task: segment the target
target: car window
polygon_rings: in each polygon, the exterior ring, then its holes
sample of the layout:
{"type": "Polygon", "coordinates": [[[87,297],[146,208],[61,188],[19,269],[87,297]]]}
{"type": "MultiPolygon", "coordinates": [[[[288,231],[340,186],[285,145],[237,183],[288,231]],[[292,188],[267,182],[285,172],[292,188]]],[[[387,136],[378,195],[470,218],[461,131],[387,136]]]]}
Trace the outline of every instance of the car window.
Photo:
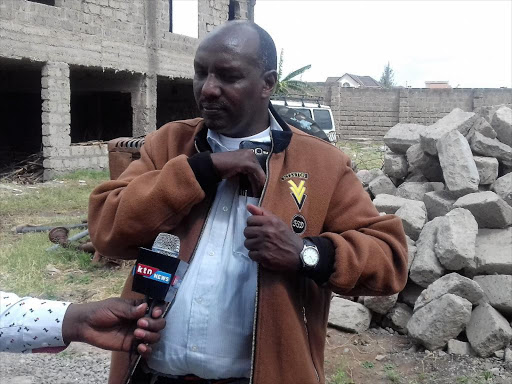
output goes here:
{"type": "Polygon", "coordinates": [[[304,115],[309,118],[312,118],[311,111],[309,109],[299,108],[293,108],[298,111],[304,115]]]}
{"type": "Polygon", "coordinates": [[[331,116],[328,110],[314,109],[314,116],[313,118],[318,125],[319,125],[321,129],[326,130],[331,130],[332,128],[332,123],[331,116]]]}

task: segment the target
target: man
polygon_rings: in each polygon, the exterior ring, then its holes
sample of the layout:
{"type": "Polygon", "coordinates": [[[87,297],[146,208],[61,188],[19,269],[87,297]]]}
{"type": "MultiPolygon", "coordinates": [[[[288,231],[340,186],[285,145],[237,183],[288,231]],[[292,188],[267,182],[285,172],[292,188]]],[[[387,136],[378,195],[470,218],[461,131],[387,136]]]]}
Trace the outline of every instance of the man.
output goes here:
{"type": "Polygon", "coordinates": [[[73,304],[66,302],[39,299],[30,297],[21,298],[12,293],[0,291],[0,352],[23,353],[36,353],[40,352],[57,353],[63,350],[73,341],[84,342],[103,349],[131,352],[135,341],[141,343],[137,346],[137,350],[145,359],[151,355],[151,347],[143,343],[154,344],[161,338],[159,332],[165,327],[165,320],[161,318],[162,312],[162,307],[155,307],[152,313],[152,318],[144,317],[147,309],[147,304],[141,304],[134,301],[115,298],[83,304],[73,304]]]}
{"type": "MultiPolygon", "coordinates": [[[[277,80],[275,46],[270,36],[254,23],[237,21],[228,23],[209,34],[199,45],[194,62],[194,93],[202,118],[170,123],[147,136],[139,160],[133,162],[117,180],[103,183],[90,195],[89,226],[93,243],[102,254],[122,258],[136,258],[138,246],[150,244],[159,232],[171,232],[181,239],[180,258],[191,263],[167,320],[168,325],[147,364],[134,379],[134,383],[252,383],[261,384],[286,383],[324,383],[323,356],[331,291],[349,295],[389,295],[402,289],[406,282],[407,262],[405,237],[400,219],[394,216],[380,216],[350,167],[350,159],[332,145],[287,126],[272,109],[269,100],[277,80]],[[271,153],[262,166],[252,150],[244,149],[248,142],[264,154],[268,142],[271,153]]],[[[121,383],[125,379],[119,372],[127,370],[127,357],[117,353],[112,360],[110,383],[121,383]]],[[[129,278],[122,296],[132,296],[129,278]]]]}

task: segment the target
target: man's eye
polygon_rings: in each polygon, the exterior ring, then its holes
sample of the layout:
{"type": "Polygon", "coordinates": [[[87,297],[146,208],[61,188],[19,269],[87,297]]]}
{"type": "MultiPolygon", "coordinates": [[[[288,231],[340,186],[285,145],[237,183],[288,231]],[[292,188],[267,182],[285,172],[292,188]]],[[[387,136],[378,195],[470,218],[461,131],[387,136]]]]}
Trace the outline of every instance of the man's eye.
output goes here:
{"type": "Polygon", "coordinates": [[[195,77],[198,78],[203,78],[207,76],[206,72],[201,70],[196,70],[195,73],[195,77]]]}

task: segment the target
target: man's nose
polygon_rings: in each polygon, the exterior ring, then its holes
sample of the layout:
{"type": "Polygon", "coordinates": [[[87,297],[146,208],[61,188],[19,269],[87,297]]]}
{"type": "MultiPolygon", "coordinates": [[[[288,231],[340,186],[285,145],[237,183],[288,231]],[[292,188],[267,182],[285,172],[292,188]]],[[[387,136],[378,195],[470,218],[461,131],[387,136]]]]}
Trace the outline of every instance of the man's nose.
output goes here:
{"type": "Polygon", "coordinates": [[[219,97],[221,93],[220,85],[218,80],[214,74],[209,74],[206,79],[206,80],[203,85],[201,90],[202,96],[206,98],[219,97]]]}

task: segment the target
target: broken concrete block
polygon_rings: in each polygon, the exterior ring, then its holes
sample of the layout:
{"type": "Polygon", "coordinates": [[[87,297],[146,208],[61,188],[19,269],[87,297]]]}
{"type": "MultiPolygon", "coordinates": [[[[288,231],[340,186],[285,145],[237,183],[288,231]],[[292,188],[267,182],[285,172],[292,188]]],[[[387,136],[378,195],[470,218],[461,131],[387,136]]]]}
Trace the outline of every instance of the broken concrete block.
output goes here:
{"type": "Polygon", "coordinates": [[[383,321],[383,325],[386,327],[390,327],[395,330],[402,334],[407,334],[407,325],[409,321],[413,314],[412,309],[408,305],[401,303],[397,303],[386,315],[383,321]]]}
{"type": "Polygon", "coordinates": [[[383,171],[379,169],[373,169],[371,170],[361,170],[356,173],[356,175],[359,179],[363,185],[364,187],[368,187],[370,182],[377,177],[385,175],[383,171]]]}
{"type": "Polygon", "coordinates": [[[498,172],[499,164],[497,159],[492,157],[488,157],[474,156],[474,159],[480,179],[480,185],[488,185],[494,183],[498,176],[498,172]]]}
{"type": "Polygon", "coordinates": [[[447,344],[448,340],[456,338],[459,333],[464,329],[470,320],[471,316],[472,304],[467,300],[458,296],[448,293],[433,301],[416,311],[409,321],[407,327],[409,336],[418,341],[430,350],[434,350],[442,348],[447,344]]]}
{"type": "Polygon", "coordinates": [[[405,287],[399,294],[398,300],[412,308],[414,307],[416,301],[423,291],[424,287],[419,286],[410,279],[409,279],[405,287]]]}
{"type": "Polygon", "coordinates": [[[452,130],[437,141],[437,146],[439,158],[447,190],[457,193],[461,195],[477,191],[480,180],[477,168],[469,144],[463,135],[456,130],[452,130]]]}
{"type": "Polygon", "coordinates": [[[447,353],[448,352],[449,354],[464,355],[471,356],[475,355],[475,353],[471,347],[470,343],[461,341],[454,339],[452,339],[448,341],[447,353]]]}
{"type": "Polygon", "coordinates": [[[409,164],[409,172],[412,173],[420,172],[422,174],[430,181],[435,182],[443,182],[443,173],[438,158],[429,154],[425,153],[419,144],[415,144],[408,149],[406,153],[407,160],[409,164]]]}
{"type": "Polygon", "coordinates": [[[504,229],[480,229],[476,238],[475,255],[475,274],[503,274],[512,275],[512,259],[511,255],[512,243],[512,227],[504,229]]]}
{"type": "Polygon", "coordinates": [[[423,183],[425,182],[429,182],[429,180],[418,170],[416,170],[412,173],[408,173],[410,174],[406,177],[405,182],[419,182],[423,183]]]}
{"type": "Polygon", "coordinates": [[[484,357],[490,356],[495,351],[505,348],[512,339],[512,329],[507,320],[497,311],[493,307],[487,303],[482,303],[474,309],[469,323],[466,328],[466,335],[472,347],[479,356],[484,357]]]}
{"type": "Polygon", "coordinates": [[[439,225],[444,218],[438,217],[433,220],[425,224],[423,229],[416,244],[416,254],[413,262],[412,263],[409,276],[412,281],[425,288],[445,274],[446,270],[439,261],[435,253],[434,247],[437,239],[437,233],[439,225]]]}
{"type": "Polygon", "coordinates": [[[384,157],[384,173],[390,177],[398,179],[402,179],[406,177],[408,172],[408,164],[405,155],[396,154],[388,152],[384,157]]]}
{"type": "Polygon", "coordinates": [[[512,207],[512,173],[509,173],[499,178],[492,184],[491,189],[493,191],[499,196],[508,204],[512,207]]]}
{"type": "Polygon", "coordinates": [[[407,236],[409,236],[412,240],[416,241],[420,234],[422,229],[427,221],[427,216],[426,209],[422,207],[417,204],[406,202],[401,208],[397,210],[395,214],[402,219],[404,230],[407,236]]]}
{"type": "Polygon", "coordinates": [[[512,275],[480,275],[473,278],[474,281],[479,284],[483,291],[486,298],[492,307],[493,307],[505,316],[512,316],[512,275]]]}
{"type": "Polygon", "coordinates": [[[407,199],[423,201],[424,193],[435,191],[440,191],[444,190],[444,184],[439,182],[413,182],[407,181],[398,186],[396,196],[402,197],[407,199]]]}
{"type": "Polygon", "coordinates": [[[396,187],[391,180],[387,176],[383,175],[384,176],[379,176],[372,180],[369,184],[369,189],[375,197],[381,194],[387,194],[394,195],[396,192],[396,187]]]}
{"type": "Polygon", "coordinates": [[[384,137],[384,142],[393,152],[401,154],[405,154],[407,150],[411,145],[418,144],[420,139],[419,136],[420,132],[425,129],[425,125],[402,123],[398,123],[389,130],[384,137]]]}
{"type": "Polygon", "coordinates": [[[478,132],[475,132],[471,139],[470,146],[472,150],[475,154],[490,157],[494,157],[498,159],[502,163],[509,165],[512,161],[512,147],[505,144],[496,139],[492,139],[484,136],[478,132]]]}
{"type": "Polygon", "coordinates": [[[466,299],[473,304],[477,304],[484,296],[484,293],[481,287],[476,282],[457,273],[453,272],[440,278],[430,285],[423,291],[415,302],[414,311],[415,312],[426,305],[446,294],[450,293],[466,299]]]}
{"type": "Polygon", "coordinates": [[[394,306],[396,302],[398,297],[398,293],[390,296],[364,296],[363,301],[364,306],[368,308],[374,312],[381,314],[386,314],[394,306]]]}
{"type": "Polygon", "coordinates": [[[406,203],[415,204],[424,209],[426,209],[424,203],[419,201],[406,199],[392,195],[386,194],[378,194],[373,201],[375,206],[379,212],[383,212],[387,214],[395,214],[398,209],[402,207],[406,203]]]}
{"type": "Polygon", "coordinates": [[[437,242],[435,246],[435,252],[441,264],[448,270],[459,270],[470,266],[474,263],[475,253],[475,244],[478,231],[478,224],[470,211],[462,208],[455,208],[446,215],[444,220],[440,223],[438,231],[442,235],[437,237],[437,242]]]}
{"type": "Polygon", "coordinates": [[[332,326],[348,332],[360,333],[365,331],[369,328],[371,321],[371,311],[363,305],[358,303],[337,297],[333,297],[331,301],[328,323],[332,326]]]}
{"type": "Polygon", "coordinates": [[[512,109],[505,106],[501,106],[495,113],[492,119],[491,124],[497,135],[498,140],[507,145],[512,147],[512,109]]]}
{"type": "Polygon", "coordinates": [[[480,228],[503,228],[512,224],[512,207],[509,205],[495,193],[491,191],[479,192],[469,194],[460,198],[454,203],[454,207],[458,207],[468,209],[474,216],[480,228]]]}
{"type": "Polygon", "coordinates": [[[478,117],[474,112],[465,112],[458,108],[457,108],[432,125],[427,127],[424,131],[420,132],[420,144],[423,150],[424,151],[432,155],[436,155],[438,152],[437,143],[443,136],[454,130],[456,130],[464,136],[466,136],[478,117]]]}
{"type": "Polygon", "coordinates": [[[410,269],[415,256],[416,250],[415,241],[410,238],[410,237],[406,235],[406,238],[408,250],[408,272],[410,269]]]}
{"type": "Polygon", "coordinates": [[[443,216],[453,209],[453,205],[458,198],[457,194],[449,191],[436,191],[434,192],[429,192],[425,193],[423,200],[425,204],[427,211],[428,219],[432,220],[436,217],[443,216]]]}
{"type": "Polygon", "coordinates": [[[466,137],[469,143],[470,142],[475,132],[478,132],[482,134],[482,135],[492,139],[494,139],[498,136],[494,130],[486,119],[482,117],[479,117],[475,122],[473,126],[466,137]]]}

